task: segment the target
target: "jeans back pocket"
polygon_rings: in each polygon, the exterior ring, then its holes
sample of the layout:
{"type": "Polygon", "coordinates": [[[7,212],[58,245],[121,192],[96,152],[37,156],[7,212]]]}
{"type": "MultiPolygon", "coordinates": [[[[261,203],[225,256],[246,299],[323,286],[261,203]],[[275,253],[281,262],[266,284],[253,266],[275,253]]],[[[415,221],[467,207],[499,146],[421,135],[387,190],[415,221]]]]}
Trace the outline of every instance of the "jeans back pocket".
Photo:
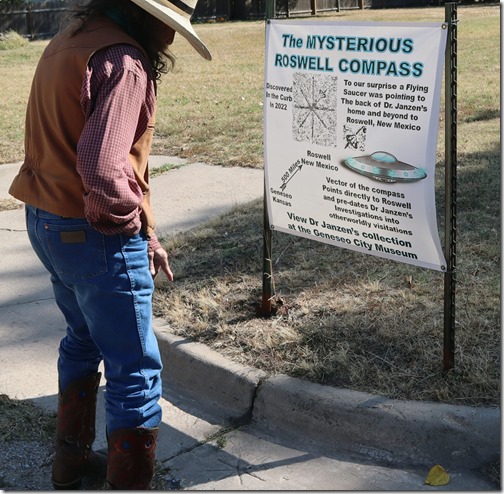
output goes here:
{"type": "Polygon", "coordinates": [[[85,221],[74,223],[67,220],[63,223],[45,222],[44,226],[48,248],[52,258],[53,267],[60,276],[76,280],[84,280],[101,275],[107,272],[107,262],[104,235],[91,228],[85,221]]]}

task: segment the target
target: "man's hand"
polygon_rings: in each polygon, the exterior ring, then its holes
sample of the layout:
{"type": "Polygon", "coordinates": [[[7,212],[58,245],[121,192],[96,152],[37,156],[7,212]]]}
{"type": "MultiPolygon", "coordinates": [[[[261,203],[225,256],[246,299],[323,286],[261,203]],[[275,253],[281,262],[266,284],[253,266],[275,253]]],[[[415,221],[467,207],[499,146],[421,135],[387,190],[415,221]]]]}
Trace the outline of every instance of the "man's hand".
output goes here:
{"type": "Polygon", "coordinates": [[[161,246],[153,251],[149,251],[148,255],[149,257],[149,265],[150,271],[154,279],[156,277],[160,269],[164,272],[169,280],[173,282],[173,274],[170,268],[168,260],[168,255],[166,251],[161,246]]]}

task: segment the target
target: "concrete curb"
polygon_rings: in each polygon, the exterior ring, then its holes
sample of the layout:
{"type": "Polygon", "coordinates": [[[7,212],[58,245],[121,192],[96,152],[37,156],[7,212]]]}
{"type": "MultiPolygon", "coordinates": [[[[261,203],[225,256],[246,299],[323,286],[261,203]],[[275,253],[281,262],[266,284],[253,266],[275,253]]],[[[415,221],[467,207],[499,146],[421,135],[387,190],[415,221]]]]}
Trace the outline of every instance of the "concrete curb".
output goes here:
{"type": "Polygon", "coordinates": [[[164,365],[162,377],[169,387],[197,399],[201,406],[209,407],[217,409],[226,416],[227,420],[235,424],[250,423],[255,396],[260,383],[266,376],[264,372],[253,368],[244,366],[233,362],[202,344],[192,342],[184,338],[173,335],[167,325],[162,320],[154,318],[154,328],[157,334],[164,365]]]}
{"type": "Polygon", "coordinates": [[[320,385],[282,375],[268,377],[264,372],[232,362],[206,346],[173,335],[164,321],[155,318],[154,325],[164,362],[163,378],[171,386],[199,401],[223,411],[230,422],[236,424],[259,422],[270,430],[279,430],[288,435],[334,449],[335,444],[342,450],[380,461],[407,464],[433,465],[439,463],[452,468],[458,465],[473,469],[495,460],[500,452],[500,409],[449,405],[426,402],[393,400],[380,396],[320,385]]]}
{"type": "Polygon", "coordinates": [[[495,409],[448,405],[428,402],[394,400],[384,397],[360,392],[319,385],[281,375],[265,380],[259,389],[254,409],[254,420],[281,427],[292,434],[299,434],[300,429],[312,440],[330,446],[336,444],[347,451],[380,460],[397,464],[417,464],[432,465],[439,463],[446,467],[462,465],[466,468],[476,468],[495,459],[500,452],[500,410],[495,409]]]}

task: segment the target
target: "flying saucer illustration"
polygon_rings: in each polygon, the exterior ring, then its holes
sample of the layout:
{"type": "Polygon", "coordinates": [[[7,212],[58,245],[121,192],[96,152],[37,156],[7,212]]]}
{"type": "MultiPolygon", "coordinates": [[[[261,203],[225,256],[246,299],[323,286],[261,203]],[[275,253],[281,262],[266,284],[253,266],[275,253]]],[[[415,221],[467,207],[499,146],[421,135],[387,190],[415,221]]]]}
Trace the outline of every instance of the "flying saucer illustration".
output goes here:
{"type": "Polygon", "coordinates": [[[401,183],[415,182],[425,178],[427,176],[426,172],[422,169],[400,161],[393,155],[387,152],[381,151],[377,151],[368,156],[351,157],[341,162],[351,170],[377,181],[390,183],[403,182],[401,183]]]}

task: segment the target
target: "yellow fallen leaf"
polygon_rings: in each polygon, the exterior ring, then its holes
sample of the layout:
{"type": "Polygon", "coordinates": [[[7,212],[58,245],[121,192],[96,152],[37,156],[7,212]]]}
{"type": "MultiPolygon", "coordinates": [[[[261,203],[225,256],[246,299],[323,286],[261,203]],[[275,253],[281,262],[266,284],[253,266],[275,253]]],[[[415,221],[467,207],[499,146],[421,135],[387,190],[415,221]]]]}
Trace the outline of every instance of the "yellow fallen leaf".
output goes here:
{"type": "Polygon", "coordinates": [[[450,477],[447,471],[443,467],[439,465],[434,465],[436,466],[432,467],[424,483],[425,484],[433,486],[441,486],[446,485],[450,482],[450,477]]]}

